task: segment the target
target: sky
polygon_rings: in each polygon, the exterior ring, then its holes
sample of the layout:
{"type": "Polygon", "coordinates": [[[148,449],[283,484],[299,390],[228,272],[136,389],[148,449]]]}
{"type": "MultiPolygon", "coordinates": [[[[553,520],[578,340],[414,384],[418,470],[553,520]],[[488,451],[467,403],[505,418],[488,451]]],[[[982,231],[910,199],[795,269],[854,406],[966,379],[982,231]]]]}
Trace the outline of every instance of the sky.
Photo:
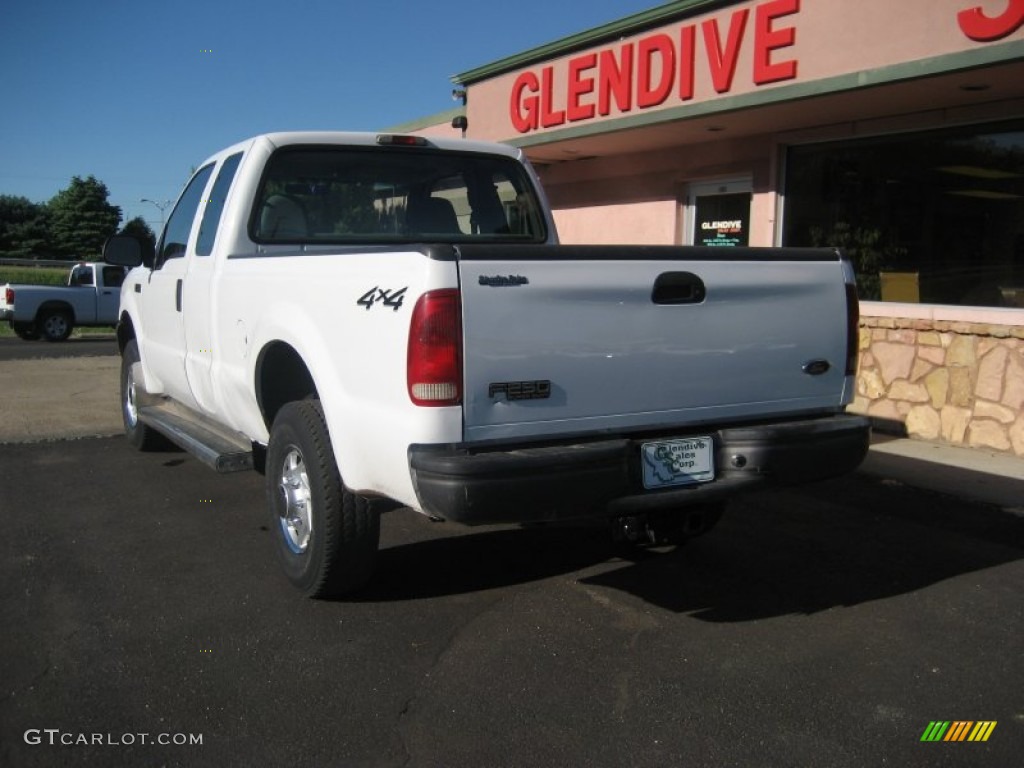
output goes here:
{"type": "Polygon", "coordinates": [[[122,208],[122,222],[141,215],[156,231],[162,218],[158,206],[139,200],[175,200],[193,168],[218,150],[256,134],[279,130],[379,130],[453,109],[451,76],[659,5],[655,0],[520,0],[516,2],[320,0],[4,0],[0,8],[0,72],[4,72],[0,113],[0,192],[44,203],[76,177],[94,176],[109,188],[110,202],[122,208]]]}

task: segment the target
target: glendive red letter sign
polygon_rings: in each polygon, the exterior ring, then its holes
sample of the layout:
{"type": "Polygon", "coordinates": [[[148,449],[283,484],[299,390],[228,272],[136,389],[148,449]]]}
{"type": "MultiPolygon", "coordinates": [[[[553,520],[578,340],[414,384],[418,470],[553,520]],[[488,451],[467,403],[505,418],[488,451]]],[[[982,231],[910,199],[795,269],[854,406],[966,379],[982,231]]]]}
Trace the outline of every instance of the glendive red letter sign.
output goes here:
{"type": "MultiPolygon", "coordinates": [[[[801,0],[767,0],[749,8],[742,8],[681,26],[671,34],[662,30],[635,41],[570,58],[564,74],[557,77],[554,65],[522,72],[515,80],[510,94],[509,117],[515,130],[522,133],[610,115],[614,110],[623,113],[660,106],[673,98],[682,103],[695,98],[695,73],[707,71],[711,85],[719,95],[732,91],[741,49],[746,44],[753,46],[752,71],[747,75],[755,86],[797,78],[798,60],[784,50],[796,44],[796,20],[784,18],[799,13],[801,0]],[[707,68],[696,66],[706,60],[707,68]]],[[[976,42],[991,42],[1007,37],[1024,25],[1024,0],[1007,0],[1007,10],[996,16],[987,16],[983,7],[973,6],[960,11],[956,18],[962,33],[976,42]]]]}
{"type": "Polygon", "coordinates": [[[693,99],[697,56],[706,56],[712,86],[719,93],[727,93],[732,89],[740,50],[745,40],[752,38],[754,51],[751,78],[755,86],[796,78],[797,60],[784,58],[776,52],[794,44],[796,30],[777,21],[800,10],[800,0],[769,0],[754,7],[735,10],[731,13],[680,27],[674,36],[661,32],[616,47],[580,55],[568,61],[566,81],[557,85],[565,107],[555,109],[555,67],[543,66],[539,73],[531,70],[521,73],[513,84],[510,101],[510,118],[515,129],[521,133],[611,114],[613,108],[622,113],[662,105],[673,95],[682,102],[693,99]]]}
{"type": "Polygon", "coordinates": [[[957,15],[959,26],[966,36],[975,41],[988,42],[998,40],[1011,34],[1024,24],[1024,0],[1008,0],[1008,7],[1001,15],[994,17],[986,16],[982,7],[973,7],[962,11],[957,15]]]}

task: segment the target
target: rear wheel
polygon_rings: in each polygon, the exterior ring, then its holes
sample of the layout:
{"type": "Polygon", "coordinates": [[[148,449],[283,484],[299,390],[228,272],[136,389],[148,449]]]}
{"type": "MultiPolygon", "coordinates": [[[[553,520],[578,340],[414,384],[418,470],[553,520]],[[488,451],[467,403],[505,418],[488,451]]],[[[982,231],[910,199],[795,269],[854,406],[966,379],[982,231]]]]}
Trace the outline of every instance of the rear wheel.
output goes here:
{"type": "Polygon", "coordinates": [[[65,310],[44,310],[37,319],[37,332],[48,342],[58,342],[66,340],[70,335],[73,328],[73,322],[70,315],[65,310]]]}
{"type": "Polygon", "coordinates": [[[319,400],[305,400],[284,405],[274,420],[266,455],[266,488],[278,553],[289,580],[307,596],[317,598],[337,596],[354,591],[366,584],[371,575],[379,541],[379,515],[369,500],[351,492],[345,487],[335,462],[331,443],[319,400]]]}
{"type": "Polygon", "coordinates": [[[11,324],[12,329],[17,336],[23,340],[32,341],[40,339],[40,335],[35,326],[29,323],[18,322],[11,324]]]}

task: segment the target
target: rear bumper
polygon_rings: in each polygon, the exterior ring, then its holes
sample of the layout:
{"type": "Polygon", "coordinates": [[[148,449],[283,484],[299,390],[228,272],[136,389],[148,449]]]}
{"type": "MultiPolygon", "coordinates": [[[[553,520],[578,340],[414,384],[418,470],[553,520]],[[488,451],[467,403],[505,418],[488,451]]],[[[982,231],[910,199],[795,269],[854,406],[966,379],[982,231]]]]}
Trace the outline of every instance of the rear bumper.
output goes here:
{"type": "Polygon", "coordinates": [[[14,313],[14,309],[4,308],[0,308],[0,321],[5,321],[13,319],[14,313]]]}
{"type": "Polygon", "coordinates": [[[466,445],[411,445],[408,455],[414,484],[421,506],[427,513],[470,525],[539,522],[592,517],[612,517],[714,502],[770,483],[787,485],[811,482],[845,474],[859,466],[869,447],[869,421],[846,413],[827,417],[743,427],[686,429],[677,435],[626,438],[535,447],[476,448],[466,445]],[[645,491],[641,481],[640,444],[649,439],[695,436],[710,436],[714,442],[715,479],[710,482],[667,490],[645,491]]]}

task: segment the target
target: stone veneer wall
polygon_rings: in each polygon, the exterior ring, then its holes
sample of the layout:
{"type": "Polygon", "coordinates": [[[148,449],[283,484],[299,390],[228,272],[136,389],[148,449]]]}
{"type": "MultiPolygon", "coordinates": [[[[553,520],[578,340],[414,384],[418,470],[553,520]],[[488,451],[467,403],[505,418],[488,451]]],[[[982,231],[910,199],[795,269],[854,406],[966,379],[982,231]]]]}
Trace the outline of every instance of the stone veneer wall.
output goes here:
{"type": "Polygon", "coordinates": [[[860,352],[856,399],[849,410],[888,422],[902,423],[909,436],[953,444],[1008,452],[1024,457],[1024,326],[911,318],[862,316],[859,343],[860,352]]]}

